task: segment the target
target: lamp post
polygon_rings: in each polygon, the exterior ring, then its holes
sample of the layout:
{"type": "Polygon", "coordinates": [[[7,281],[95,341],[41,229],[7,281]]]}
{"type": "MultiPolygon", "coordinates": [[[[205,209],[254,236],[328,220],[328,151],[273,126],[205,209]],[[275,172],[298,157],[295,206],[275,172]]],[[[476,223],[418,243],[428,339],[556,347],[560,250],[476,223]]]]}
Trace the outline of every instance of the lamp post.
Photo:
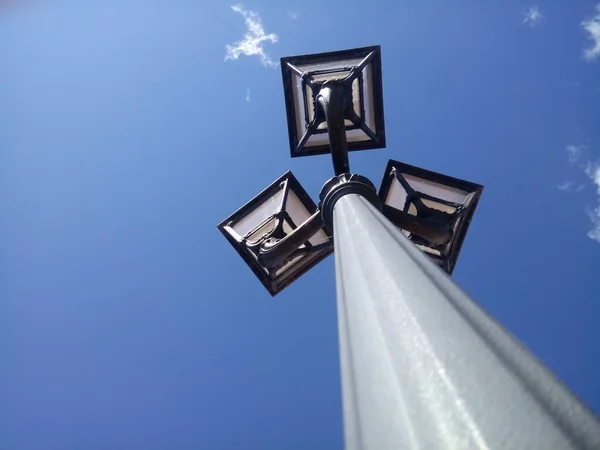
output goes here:
{"type": "Polygon", "coordinates": [[[380,52],[379,46],[281,59],[292,158],[331,152],[335,176],[322,186],[318,210],[290,171],[218,226],[273,296],[330,254],[334,241],[345,444],[347,450],[428,449],[600,449],[600,422],[553,374],[476,304],[450,277],[483,188],[472,183],[390,160],[378,193],[368,178],[349,172],[348,151],[385,147],[380,52]]]}

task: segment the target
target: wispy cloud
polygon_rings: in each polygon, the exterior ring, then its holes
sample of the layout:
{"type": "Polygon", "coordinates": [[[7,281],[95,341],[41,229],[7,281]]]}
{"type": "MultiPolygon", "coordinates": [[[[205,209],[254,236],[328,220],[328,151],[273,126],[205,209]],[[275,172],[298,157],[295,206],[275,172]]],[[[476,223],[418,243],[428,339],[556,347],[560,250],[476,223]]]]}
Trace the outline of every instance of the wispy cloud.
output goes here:
{"type": "MultiPolygon", "coordinates": [[[[600,159],[596,159],[593,163],[588,157],[586,164],[580,161],[585,157],[584,152],[588,153],[585,145],[568,145],[566,149],[569,161],[576,167],[585,173],[594,186],[596,197],[596,205],[592,208],[586,208],[586,211],[592,223],[592,228],[587,234],[589,238],[600,243],[600,159]]],[[[556,186],[559,190],[567,192],[580,192],[585,189],[585,185],[571,180],[568,180],[556,186]]]]}
{"type": "Polygon", "coordinates": [[[559,190],[570,192],[573,188],[575,183],[572,181],[565,181],[557,186],[559,190]]]}
{"type": "Polygon", "coordinates": [[[543,17],[538,7],[537,6],[533,6],[529,8],[529,9],[525,14],[524,18],[523,23],[530,25],[531,27],[535,27],[539,25],[543,17]]]}
{"type": "Polygon", "coordinates": [[[251,93],[250,89],[247,89],[246,92],[246,94],[245,99],[247,103],[251,102],[251,93]]]}
{"type": "Polygon", "coordinates": [[[571,163],[574,163],[578,162],[581,157],[582,154],[585,147],[582,145],[569,145],[566,147],[567,155],[568,153],[568,158],[571,163]]]}
{"type": "Polygon", "coordinates": [[[272,61],[263,48],[264,43],[269,42],[274,43],[278,41],[278,36],[273,33],[267,34],[263,26],[260,16],[255,12],[246,10],[241,4],[230,6],[233,11],[240,14],[244,17],[247,30],[243,39],[230,45],[226,45],[225,60],[237,60],[241,55],[252,56],[258,56],[263,66],[274,68],[278,66],[277,62],[272,61]]]}
{"type": "Polygon", "coordinates": [[[596,189],[597,201],[596,207],[588,211],[588,214],[592,223],[592,229],[588,233],[589,238],[600,243],[600,161],[596,161],[595,163],[588,163],[586,169],[586,173],[592,181],[596,189]]]}
{"type": "Polygon", "coordinates": [[[581,25],[588,34],[588,36],[593,42],[592,46],[584,50],[584,57],[588,60],[592,60],[599,56],[600,56],[600,2],[596,7],[596,14],[593,18],[583,21],[581,25]]]}
{"type": "Polygon", "coordinates": [[[295,10],[291,10],[290,12],[289,10],[287,14],[290,19],[294,20],[298,19],[299,15],[299,12],[295,10]]]}
{"type": "Polygon", "coordinates": [[[582,184],[578,184],[578,185],[573,181],[564,181],[564,182],[558,185],[557,188],[562,191],[571,192],[580,192],[584,190],[585,188],[586,187],[582,184]]]}

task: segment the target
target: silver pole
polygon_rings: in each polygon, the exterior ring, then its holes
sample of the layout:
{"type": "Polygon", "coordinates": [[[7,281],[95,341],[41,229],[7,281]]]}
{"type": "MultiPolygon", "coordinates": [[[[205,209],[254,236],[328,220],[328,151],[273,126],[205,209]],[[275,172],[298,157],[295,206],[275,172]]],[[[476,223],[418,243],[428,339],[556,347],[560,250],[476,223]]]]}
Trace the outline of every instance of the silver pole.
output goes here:
{"type": "Polygon", "coordinates": [[[346,450],[428,449],[458,450],[475,449],[537,450],[600,449],[600,424],[597,418],[558,381],[552,373],[487,314],[443,272],[432,263],[362,196],[348,193],[337,200],[333,208],[338,313],[345,439],[346,450]]]}

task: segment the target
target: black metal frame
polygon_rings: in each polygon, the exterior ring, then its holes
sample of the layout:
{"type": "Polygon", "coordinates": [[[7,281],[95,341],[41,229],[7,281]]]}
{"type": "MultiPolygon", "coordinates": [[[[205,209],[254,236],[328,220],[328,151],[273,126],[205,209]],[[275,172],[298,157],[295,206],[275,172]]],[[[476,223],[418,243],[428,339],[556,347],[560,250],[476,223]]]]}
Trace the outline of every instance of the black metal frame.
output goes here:
{"type": "MultiPolygon", "coordinates": [[[[462,219],[455,233],[449,236],[453,238],[446,254],[441,252],[441,258],[424,252],[428,256],[435,260],[443,269],[451,275],[454,269],[467,232],[484,187],[481,185],[389,159],[379,192],[379,197],[383,205],[383,213],[399,227],[411,232],[411,239],[416,244],[421,244],[419,235],[434,241],[439,238],[440,247],[430,247],[440,250],[448,231],[451,230],[450,222],[462,219]],[[394,176],[404,185],[405,181],[397,174],[402,173],[454,188],[462,190],[468,193],[475,193],[469,206],[452,214],[448,214],[441,211],[435,211],[427,217],[419,218],[385,204],[394,176]]],[[[419,194],[421,198],[434,200],[441,203],[456,207],[460,205],[424,194],[419,194]]],[[[407,201],[405,208],[406,209],[409,202],[407,201]]]]}
{"type": "Polygon", "coordinates": [[[372,54],[369,63],[372,69],[373,109],[375,120],[375,130],[370,130],[365,124],[364,101],[364,92],[362,78],[362,67],[360,71],[351,67],[345,68],[352,73],[342,83],[347,85],[358,77],[362,111],[360,117],[351,114],[344,118],[353,122],[353,126],[347,128],[343,127],[344,131],[360,128],[369,136],[370,140],[347,143],[347,151],[352,151],[381,148],[386,146],[383,104],[382,72],[381,65],[381,52],[380,45],[362,48],[340,51],[281,58],[281,65],[288,125],[289,139],[291,157],[309,156],[320,154],[327,154],[331,152],[330,143],[304,148],[304,144],[311,135],[328,132],[324,130],[317,130],[318,125],[327,119],[317,106],[319,95],[324,84],[329,82],[315,82],[310,75],[329,73],[330,69],[299,74],[303,81],[303,95],[306,95],[306,85],[312,85],[313,99],[315,110],[314,120],[308,124],[308,113],[307,108],[311,105],[305,105],[305,116],[306,132],[303,138],[297,135],[296,122],[296,112],[294,102],[294,89],[292,72],[297,72],[287,64],[299,65],[325,63],[349,59],[364,58],[372,54]]]}
{"type": "Polygon", "coordinates": [[[217,227],[273,297],[333,252],[332,235],[322,224],[319,212],[316,205],[292,173],[288,171],[231,215],[221,222],[217,227]],[[255,209],[279,190],[284,184],[284,192],[277,224],[272,232],[262,238],[257,244],[251,245],[247,242],[247,237],[266,223],[266,221],[256,227],[244,237],[237,238],[228,229],[232,224],[236,223],[255,209]],[[307,228],[298,229],[301,224],[296,224],[284,208],[290,190],[294,192],[302,204],[313,217],[307,228]],[[329,241],[323,244],[313,245],[309,241],[299,242],[308,232],[308,239],[321,229],[329,236],[329,241]],[[307,255],[303,259],[283,274],[276,276],[276,271],[288,261],[303,254],[307,255]],[[274,258],[262,260],[261,255],[266,248],[267,254],[272,253],[278,249],[278,240],[285,244],[274,258]],[[284,239],[283,224],[284,220],[299,233],[290,233],[284,239]],[[298,248],[301,244],[305,245],[303,249],[298,248]]]}

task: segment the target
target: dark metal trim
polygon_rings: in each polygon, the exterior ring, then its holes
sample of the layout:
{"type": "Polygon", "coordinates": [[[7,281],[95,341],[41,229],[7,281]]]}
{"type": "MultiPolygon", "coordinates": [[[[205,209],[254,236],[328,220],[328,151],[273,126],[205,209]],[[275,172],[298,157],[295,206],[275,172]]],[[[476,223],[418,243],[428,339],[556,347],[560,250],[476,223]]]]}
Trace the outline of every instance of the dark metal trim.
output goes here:
{"type": "Polygon", "coordinates": [[[319,195],[320,199],[319,208],[321,212],[322,221],[326,230],[333,232],[334,227],[333,220],[333,212],[336,202],[345,195],[352,194],[357,194],[368,200],[372,205],[381,211],[381,203],[377,195],[375,186],[369,179],[363,176],[355,174],[340,174],[327,181],[323,186],[319,195]]]}
{"type": "Polygon", "coordinates": [[[338,175],[349,172],[348,150],[347,145],[345,124],[346,96],[346,88],[342,83],[336,82],[330,82],[325,84],[317,96],[317,100],[322,109],[326,119],[333,165],[335,174],[338,175]]]}

